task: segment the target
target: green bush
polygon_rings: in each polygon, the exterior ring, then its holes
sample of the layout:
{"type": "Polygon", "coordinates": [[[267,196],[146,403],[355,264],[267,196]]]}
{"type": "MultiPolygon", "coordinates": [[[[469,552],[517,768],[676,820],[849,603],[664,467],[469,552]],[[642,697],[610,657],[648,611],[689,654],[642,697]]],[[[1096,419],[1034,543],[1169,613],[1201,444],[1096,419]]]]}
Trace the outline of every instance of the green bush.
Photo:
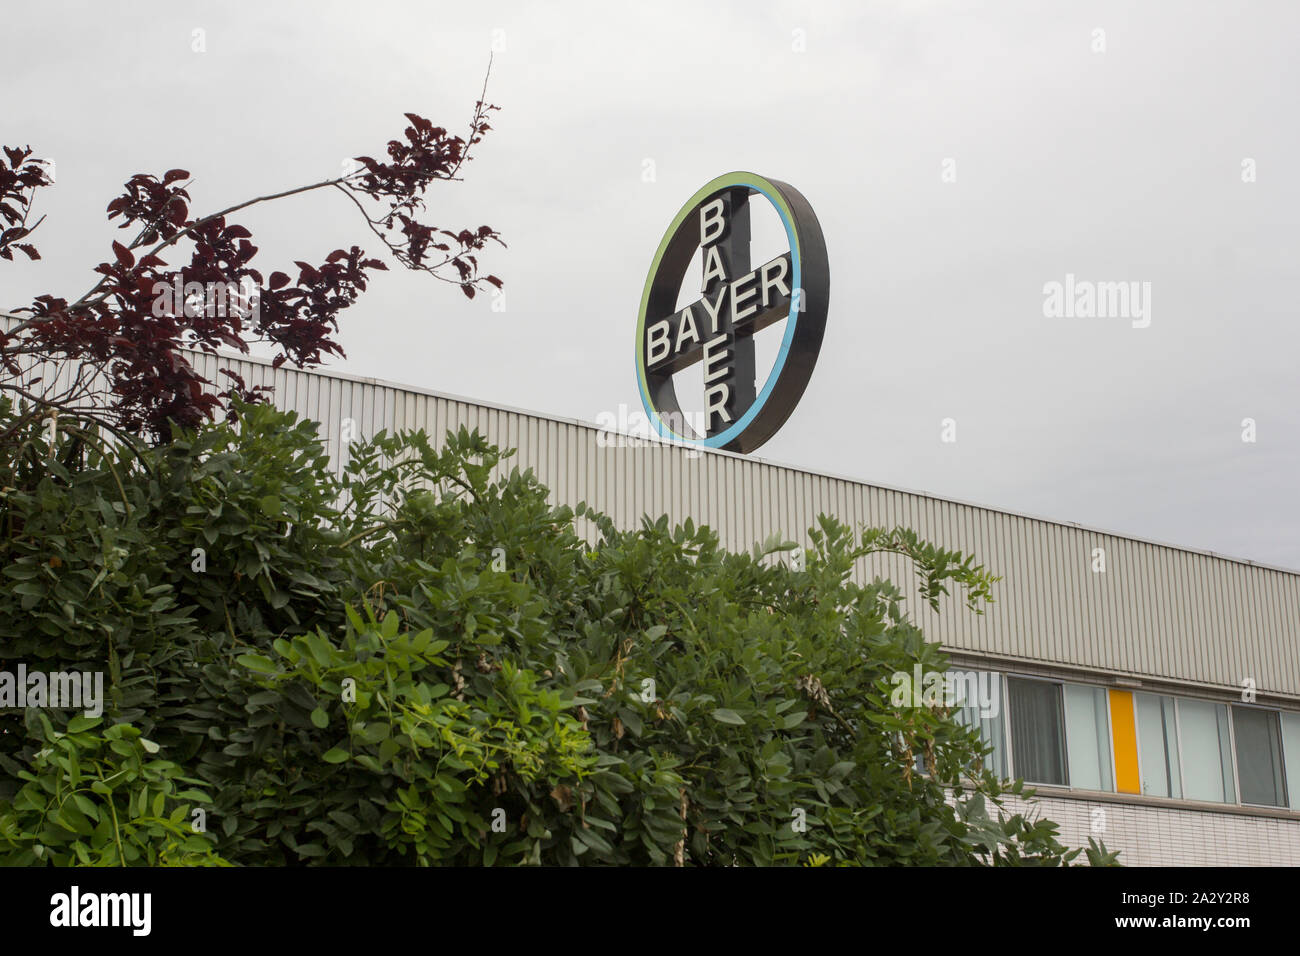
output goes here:
{"type": "Polygon", "coordinates": [[[155,757],[160,747],[123,722],[94,733],[101,720],[75,716],[65,732],[56,731],[43,713],[35,715],[35,736],[44,746],[31,757],[31,768],[17,775],[25,782],[8,805],[0,805],[0,846],[9,848],[2,858],[7,865],[205,865],[225,863],[214,851],[214,843],[191,814],[192,804],[209,804],[209,798],[176,763],[155,757]]]}
{"type": "MultiPolygon", "coordinates": [[[[39,432],[8,429],[0,477],[0,547],[7,586],[0,596],[0,666],[106,672],[105,728],[54,708],[0,720],[0,862],[324,864],[1061,864],[1074,859],[1049,822],[998,811],[1003,785],[982,769],[979,739],[942,709],[890,705],[891,674],[947,667],[943,654],[909,621],[900,591],[888,581],[854,584],[851,570],[870,553],[888,551],[911,558],[927,600],[956,587],[976,610],[994,582],[970,558],[928,545],[904,529],[855,531],[822,517],[798,571],[781,558],[795,545],[774,538],[748,555],[727,552],[710,529],[658,519],[626,532],[586,507],[556,507],[530,472],[504,471],[508,455],[462,429],[434,448],[425,433],[382,434],[352,448],[344,475],[335,477],[312,424],[264,405],[241,405],[237,424],[211,424],[155,449],[106,444],[92,431],[65,424],[52,450],[39,432]],[[207,831],[184,830],[192,810],[202,809],[207,831]],[[121,781],[103,793],[93,781],[117,774],[121,781]]],[[[1092,863],[1113,863],[1114,855],[1091,846],[1092,863]]]]}

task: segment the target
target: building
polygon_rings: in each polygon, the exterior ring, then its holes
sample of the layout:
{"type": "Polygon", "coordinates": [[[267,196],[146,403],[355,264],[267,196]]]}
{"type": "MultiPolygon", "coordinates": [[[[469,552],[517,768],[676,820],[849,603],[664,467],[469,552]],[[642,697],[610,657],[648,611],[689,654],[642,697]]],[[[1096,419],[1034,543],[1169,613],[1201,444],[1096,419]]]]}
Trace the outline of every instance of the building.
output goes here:
{"type": "MultiPolygon", "coordinates": [[[[364,437],[383,429],[424,429],[439,441],[448,428],[478,428],[495,444],[519,450],[509,465],[532,468],[559,503],[586,501],[625,527],[635,526],[644,513],[709,524],[731,550],[747,549],[776,531],[801,542],[821,512],[854,526],[908,526],[936,544],[970,553],[1002,579],[995,589],[996,603],[980,616],[947,599],[937,615],[915,597],[908,603],[930,640],[939,640],[958,666],[990,674],[1002,705],[986,718],[970,707],[1004,774],[1037,784],[1040,812],[1060,824],[1063,842],[1078,846],[1097,836],[1131,865],[1227,864],[1300,866],[1300,573],[1101,531],[806,471],[724,451],[636,441],[589,424],[449,397],[431,391],[321,371],[278,370],[256,359],[196,356],[197,368],[212,381],[219,364],[236,369],[249,385],[272,385],[276,403],[317,421],[336,461],[345,430],[364,437]]],[[[901,586],[911,578],[905,564],[884,560],[858,570],[865,579],[885,573],[901,586]]]]}

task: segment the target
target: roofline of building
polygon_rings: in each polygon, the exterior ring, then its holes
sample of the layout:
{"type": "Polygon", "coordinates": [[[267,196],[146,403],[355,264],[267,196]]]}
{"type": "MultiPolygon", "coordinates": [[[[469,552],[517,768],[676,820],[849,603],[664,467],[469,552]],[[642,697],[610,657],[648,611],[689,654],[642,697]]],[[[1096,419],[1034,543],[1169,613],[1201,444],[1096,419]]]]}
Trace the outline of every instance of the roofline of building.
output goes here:
{"type": "MultiPolygon", "coordinates": [[[[679,443],[662,442],[655,437],[612,431],[592,422],[473,398],[432,389],[323,367],[306,369],[287,361],[280,367],[293,371],[397,390],[583,428],[617,434],[670,447],[677,446],[696,452],[752,462],[823,478],[851,483],[1063,527],[1230,562],[1290,575],[1300,576],[1300,569],[1283,567],[1245,558],[1085,525],[1075,522],[1021,512],[918,490],[877,483],[847,475],[815,470],[793,464],[755,456],[679,443]]],[[[226,350],[217,350],[216,355],[221,358],[272,367],[274,361],[262,357],[226,350]]],[[[0,317],[22,321],[23,317],[0,311],[0,317]]],[[[206,354],[193,349],[184,349],[197,354],[206,354]]]]}

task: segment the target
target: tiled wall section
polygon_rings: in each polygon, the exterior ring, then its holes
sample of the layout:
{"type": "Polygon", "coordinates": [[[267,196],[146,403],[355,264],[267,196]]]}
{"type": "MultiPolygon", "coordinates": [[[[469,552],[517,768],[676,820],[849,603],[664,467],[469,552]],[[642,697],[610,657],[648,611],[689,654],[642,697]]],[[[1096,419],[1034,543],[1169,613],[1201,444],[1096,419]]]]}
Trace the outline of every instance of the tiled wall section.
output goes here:
{"type": "Polygon", "coordinates": [[[1014,797],[1007,800],[1005,806],[1013,812],[1035,813],[1058,824],[1060,842],[1072,847],[1086,847],[1089,835],[1100,840],[1111,850],[1121,850],[1120,863],[1129,866],[1198,866],[1202,865],[1281,866],[1300,866],[1300,820],[1099,802],[1070,798],[1037,797],[1030,804],[1014,797]],[[1100,809],[1105,816],[1095,819],[1102,829],[1094,830],[1094,811],[1100,809]]]}

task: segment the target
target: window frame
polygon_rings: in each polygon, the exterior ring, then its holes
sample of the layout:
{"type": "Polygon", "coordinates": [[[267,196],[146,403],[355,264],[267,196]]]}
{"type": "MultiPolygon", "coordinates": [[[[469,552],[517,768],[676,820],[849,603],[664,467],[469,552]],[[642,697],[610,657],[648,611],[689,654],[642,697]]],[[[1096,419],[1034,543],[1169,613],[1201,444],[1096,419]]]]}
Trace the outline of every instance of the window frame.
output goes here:
{"type": "MultiPolygon", "coordinates": [[[[1004,783],[1015,779],[1012,769],[1012,759],[1008,716],[1006,672],[989,667],[973,665],[962,665],[953,669],[973,673],[987,673],[997,680],[999,706],[996,718],[1001,730],[1001,743],[1006,766],[1006,774],[998,773],[999,768],[991,768],[985,765],[984,769],[993,771],[1000,781],[1004,783]]],[[[966,726],[977,733],[983,744],[982,719],[977,715],[976,722],[966,726]]],[[[993,756],[997,753],[996,748],[989,756],[993,756]]]]}
{"type": "Polygon", "coordinates": [[[1296,810],[1290,804],[1291,797],[1287,781],[1285,743],[1282,737],[1282,716],[1286,711],[1280,708],[1257,704],[1241,702],[1228,704],[1229,722],[1231,730],[1234,782],[1238,806],[1275,810],[1296,810]],[[1246,802],[1241,791],[1241,776],[1237,765],[1236,720],[1235,712],[1237,708],[1270,712],[1276,714],[1278,738],[1279,774],[1282,790],[1282,802],[1278,804],[1267,804],[1246,802]]]}
{"type": "MultiPolygon", "coordinates": [[[[1293,794],[1290,787],[1288,749],[1286,743],[1286,717],[1290,715],[1300,722],[1300,711],[1293,711],[1277,708],[1279,716],[1279,729],[1282,739],[1282,749],[1281,747],[1283,779],[1287,797],[1287,805],[1282,808],[1296,812],[1300,812],[1300,793],[1293,794]]],[[[1300,752],[1295,756],[1300,763],[1300,752]]]]}
{"type": "MultiPolygon", "coordinates": [[[[1071,781],[1067,786],[1069,790],[1084,793],[1095,793],[1106,794],[1117,793],[1116,774],[1113,734],[1109,688],[1105,685],[1082,681],[1066,680],[1060,679],[1063,734],[1067,778],[1071,781]],[[1105,702],[1105,742],[1108,755],[1111,785],[1111,789],[1098,789],[1078,786],[1074,784],[1069,765],[1069,723],[1066,711],[1066,697],[1065,688],[1070,685],[1101,691],[1105,702]]],[[[1057,786],[1045,784],[1042,786],[1057,786]]]]}
{"type": "MultiPolygon", "coordinates": [[[[1240,780],[1237,766],[1236,753],[1235,730],[1232,711],[1234,704],[1226,701],[1197,695],[1173,695],[1176,702],[1175,710],[1178,738],[1182,800],[1191,803],[1212,803],[1222,806],[1255,806],[1250,804],[1243,804],[1240,799],[1239,784],[1240,780]],[[1231,788],[1224,787],[1225,797],[1224,801],[1209,801],[1186,797],[1185,762],[1183,755],[1182,716],[1182,701],[1205,704],[1224,708],[1227,714],[1228,739],[1227,741],[1233,778],[1231,788]],[[1225,799],[1230,795],[1231,799],[1225,799]]],[[[1223,759],[1220,752],[1220,767],[1223,759]]]]}
{"type": "MultiPolygon", "coordinates": [[[[1300,815],[1300,793],[1292,793],[1288,776],[1289,761],[1284,730],[1284,721],[1287,714],[1300,721],[1300,710],[1229,699],[1204,693],[1161,690],[1141,686],[1129,687],[1099,677],[1093,680],[1080,680],[998,669],[990,664],[980,662],[963,665],[961,669],[991,673],[998,678],[1001,704],[998,719],[1002,735],[1008,780],[1022,779],[1026,785],[1085,794],[1109,794],[1120,798],[1133,797],[1207,806],[1249,808],[1300,815]],[[1069,762],[1069,729],[1065,711],[1065,685],[1074,685],[1106,691],[1115,689],[1128,690],[1132,695],[1136,735],[1137,693],[1174,701],[1174,728],[1180,797],[1163,797],[1145,793],[1131,794],[1119,792],[1114,739],[1114,718],[1110,695],[1106,692],[1106,735],[1112,785],[1111,790],[1096,790],[1077,786],[1072,782],[1062,784],[1033,781],[1020,777],[1015,758],[1015,741],[1010,714],[1010,683],[1013,679],[1057,685],[1062,749],[1062,761],[1067,781],[1072,781],[1069,762]],[[1231,786],[1225,788],[1225,801],[1209,801],[1187,797],[1182,701],[1223,706],[1227,713],[1227,739],[1232,777],[1231,786]],[[1260,710],[1276,714],[1283,802],[1279,805],[1246,802],[1242,797],[1235,712],[1237,708],[1260,710]]],[[[1136,746],[1139,780],[1143,778],[1142,746],[1136,746]]]]}
{"type": "Polygon", "coordinates": [[[1027,785],[1067,790],[1076,789],[1070,784],[1068,730],[1065,716],[1064,679],[1017,673],[1004,672],[1004,731],[1006,743],[1009,780],[1021,779],[1027,785]],[[1030,780],[1017,775],[1014,756],[1015,744],[1011,731],[1009,690],[1011,678],[1055,685],[1058,689],[1057,700],[1060,719],[1061,745],[1061,764],[1065,772],[1066,782],[1062,784],[1030,780]]]}
{"type": "MultiPolygon", "coordinates": [[[[1104,696],[1106,704],[1107,734],[1107,746],[1110,762],[1110,777],[1112,785],[1111,791],[1100,791],[1119,794],[1118,783],[1118,769],[1116,763],[1113,721],[1110,688],[1098,685],[1105,691],[1104,696]]],[[[1139,782],[1141,780],[1139,767],[1139,782]]]]}

